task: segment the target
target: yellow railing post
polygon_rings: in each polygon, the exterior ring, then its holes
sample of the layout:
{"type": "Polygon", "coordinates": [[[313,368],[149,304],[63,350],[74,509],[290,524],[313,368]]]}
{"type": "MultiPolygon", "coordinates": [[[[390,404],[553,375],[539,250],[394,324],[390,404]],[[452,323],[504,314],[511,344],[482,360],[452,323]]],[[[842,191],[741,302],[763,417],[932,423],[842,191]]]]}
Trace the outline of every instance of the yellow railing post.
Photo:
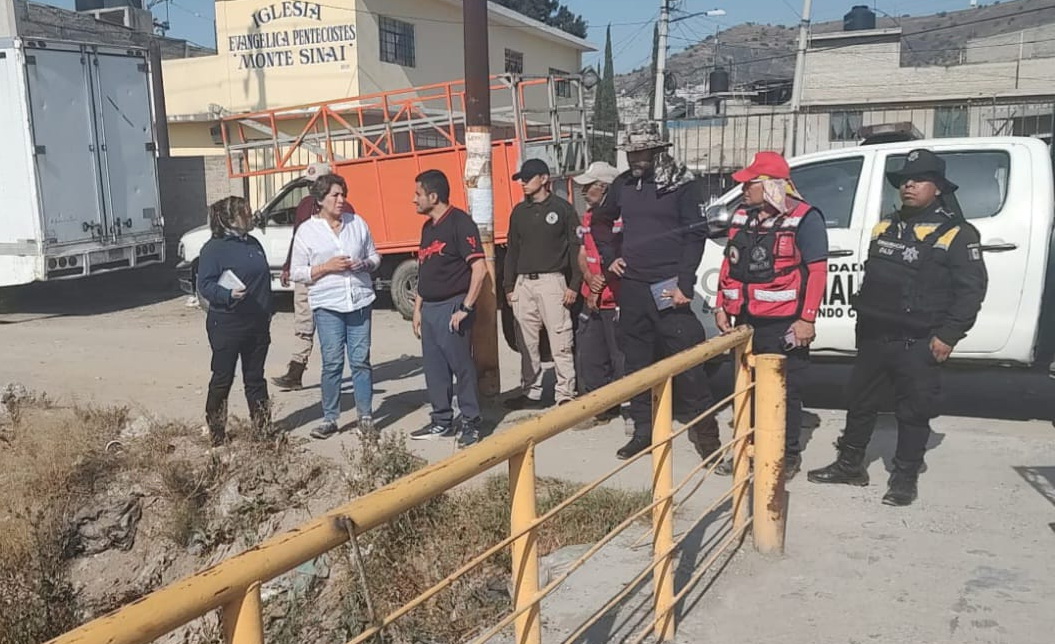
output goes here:
{"type": "MultiPolygon", "coordinates": [[[[515,610],[529,603],[535,604],[515,619],[516,644],[541,644],[541,629],[539,608],[536,598],[539,588],[539,567],[536,529],[533,529],[512,543],[512,570],[514,589],[513,597],[515,610]]],[[[525,529],[536,520],[536,481],[535,477],[534,444],[530,443],[527,449],[509,459],[509,475],[511,506],[511,532],[515,533],[525,529]]]]}
{"type": "MultiPolygon", "coordinates": [[[[672,550],[674,543],[673,509],[674,501],[671,495],[674,487],[673,462],[673,447],[671,441],[656,448],[652,451],[653,474],[653,500],[667,499],[657,505],[653,511],[654,547],[654,562],[658,563],[654,571],[654,593],[656,616],[655,634],[659,641],[672,641],[675,634],[674,611],[674,554],[672,550]]],[[[653,429],[652,440],[654,445],[670,438],[673,433],[673,385],[671,377],[652,388],[653,429]]]]}
{"type": "Polygon", "coordinates": [[[750,441],[743,438],[751,431],[752,423],[751,419],[754,397],[754,389],[749,389],[753,379],[751,366],[749,360],[751,352],[750,341],[748,343],[737,348],[735,352],[735,382],[734,391],[745,392],[733,400],[733,413],[734,439],[742,440],[733,448],[733,484],[734,488],[733,505],[734,531],[743,528],[749,516],[748,506],[749,492],[746,482],[750,474],[750,461],[749,457],[750,441]]]}
{"type": "Polygon", "coordinates": [[[755,478],[753,501],[753,532],[756,549],[763,553],[784,553],[784,531],[786,520],[786,495],[784,481],[784,466],[786,407],[785,357],[777,355],[760,355],[755,358],[756,371],[755,440],[755,478]]]}
{"type": "Polygon", "coordinates": [[[264,636],[260,582],[250,584],[242,597],[224,606],[222,610],[222,623],[225,644],[264,644],[264,636]]]}

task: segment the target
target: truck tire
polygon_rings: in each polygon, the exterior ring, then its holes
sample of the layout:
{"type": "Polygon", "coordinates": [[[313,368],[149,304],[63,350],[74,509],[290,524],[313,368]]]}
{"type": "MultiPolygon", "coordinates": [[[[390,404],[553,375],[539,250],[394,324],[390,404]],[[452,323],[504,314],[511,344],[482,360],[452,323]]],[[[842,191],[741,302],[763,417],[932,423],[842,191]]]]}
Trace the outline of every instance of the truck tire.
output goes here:
{"type": "Polygon", "coordinates": [[[412,320],[417,292],[418,274],[418,262],[414,259],[407,259],[398,265],[394,271],[390,283],[390,290],[393,303],[398,312],[407,320],[412,320]]]}

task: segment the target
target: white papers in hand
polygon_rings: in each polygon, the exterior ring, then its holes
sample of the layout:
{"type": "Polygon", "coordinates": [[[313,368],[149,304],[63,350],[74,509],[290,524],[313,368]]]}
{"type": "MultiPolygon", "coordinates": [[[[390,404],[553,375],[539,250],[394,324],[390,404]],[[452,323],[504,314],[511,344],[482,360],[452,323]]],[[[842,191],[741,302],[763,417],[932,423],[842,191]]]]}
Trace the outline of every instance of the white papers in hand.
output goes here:
{"type": "Polygon", "coordinates": [[[237,276],[234,272],[229,269],[223,271],[217,283],[222,287],[232,291],[241,290],[245,290],[246,286],[237,276]]]}

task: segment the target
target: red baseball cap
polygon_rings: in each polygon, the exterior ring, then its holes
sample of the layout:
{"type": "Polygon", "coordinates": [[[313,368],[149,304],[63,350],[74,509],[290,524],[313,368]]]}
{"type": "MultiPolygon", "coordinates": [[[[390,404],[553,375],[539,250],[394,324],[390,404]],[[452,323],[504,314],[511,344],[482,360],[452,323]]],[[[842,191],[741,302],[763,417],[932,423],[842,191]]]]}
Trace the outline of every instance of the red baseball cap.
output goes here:
{"type": "Polygon", "coordinates": [[[779,153],[772,151],[761,151],[756,154],[751,165],[732,175],[733,180],[739,183],[746,183],[763,177],[790,180],[790,168],[784,157],[779,153]]]}

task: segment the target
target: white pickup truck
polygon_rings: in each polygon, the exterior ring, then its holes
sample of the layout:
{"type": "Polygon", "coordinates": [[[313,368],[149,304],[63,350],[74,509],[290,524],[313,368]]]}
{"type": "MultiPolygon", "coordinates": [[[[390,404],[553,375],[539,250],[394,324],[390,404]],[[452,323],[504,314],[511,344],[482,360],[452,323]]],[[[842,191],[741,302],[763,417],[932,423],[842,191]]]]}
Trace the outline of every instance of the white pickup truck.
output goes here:
{"type": "MultiPolygon", "coordinates": [[[[855,314],[850,305],[850,295],[859,289],[873,225],[898,207],[898,193],[886,180],[885,172],[900,167],[911,149],[928,147],[946,161],[948,178],[960,186],[957,196],[967,219],[979,230],[989,277],[989,289],[975,326],[955,349],[954,360],[1026,366],[1047,358],[1037,353],[1041,347],[1051,348],[1049,337],[1055,330],[1050,310],[1055,297],[1046,294],[1046,285],[1055,290],[1055,259],[1051,255],[1055,203],[1051,151],[1041,139],[1004,137],[924,140],[841,149],[791,158],[792,179],[807,201],[821,210],[826,220],[830,247],[828,285],[817,327],[816,353],[820,355],[852,355],[855,351],[855,314]]],[[[711,238],[699,269],[694,304],[698,315],[713,329],[710,310],[714,305],[719,271],[726,239],[711,238]]],[[[718,220],[738,206],[742,195],[738,186],[711,205],[710,218],[718,220]]]]}

